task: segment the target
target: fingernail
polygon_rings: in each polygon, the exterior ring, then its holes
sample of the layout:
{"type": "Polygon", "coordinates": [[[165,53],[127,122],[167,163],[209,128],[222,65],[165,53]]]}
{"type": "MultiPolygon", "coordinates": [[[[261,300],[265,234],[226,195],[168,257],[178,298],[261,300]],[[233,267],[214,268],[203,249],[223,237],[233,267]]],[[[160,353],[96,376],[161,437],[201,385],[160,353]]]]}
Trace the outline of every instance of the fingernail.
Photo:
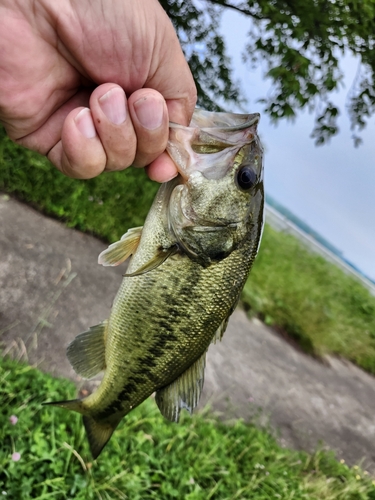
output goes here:
{"type": "Polygon", "coordinates": [[[134,103],[134,109],[138,119],[142,126],[147,129],[153,130],[161,126],[163,121],[164,107],[164,103],[159,99],[143,97],[134,103]]]}
{"type": "Polygon", "coordinates": [[[120,88],[116,87],[109,91],[101,97],[99,99],[99,103],[101,108],[103,112],[110,121],[115,124],[118,125],[122,124],[126,118],[126,108],[125,95],[124,91],[120,88]]]}
{"type": "Polygon", "coordinates": [[[84,137],[88,138],[88,139],[96,137],[96,131],[93,122],[90,110],[88,108],[84,108],[79,112],[75,118],[75,122],[78,129],[84,137]]]}

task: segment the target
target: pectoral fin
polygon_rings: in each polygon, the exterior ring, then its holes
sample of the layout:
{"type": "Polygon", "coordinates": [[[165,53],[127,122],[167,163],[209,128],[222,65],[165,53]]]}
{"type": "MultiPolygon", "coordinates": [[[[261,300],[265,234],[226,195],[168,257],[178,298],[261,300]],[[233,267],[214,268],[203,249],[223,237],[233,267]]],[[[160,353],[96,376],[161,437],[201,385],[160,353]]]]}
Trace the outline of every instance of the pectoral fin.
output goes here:
{"type": "Polygon", "coordinates": [[[164,417],[171,421],[178,422],[181,409],[187,409],[191,415],[194,408],[198,405],[204,382],[204,372],[206,361],[206,352],[196,361],[181,375],[177,379],[167,386],[157,391],[155,399],[160,411],[164,417]]]}
{"type": "Polygon", "coordinates": [[[167,249],[160,249],[152,259],[142,266],[136,271],[132,273],[128,273],[123,275],[125,277],[133,277],[141,275],[153,270],[160,266],[164,262],[171,256],[177,253],[179,249],[177,245],[175,245],[167,249]]]}
{"type": "Polygon", "coordinates": [[[107,249],[100,253],[98,259],[98,263],[104,266],[117,266],[123,262],[135,252],[138,246],[140,239],[143,227],[130,228],[122,237],[121,240],[114,243],[110,245],[107,249]]]}
{"type": "Polygon", "coordinates": [[[67,356],[75,372],[85,378],[91,378],[106,368],[105,357],[105,345],[107,329],[107,320],[102,323],[92,327],[88,330],[78,335],[67,347],[67,356]]]}

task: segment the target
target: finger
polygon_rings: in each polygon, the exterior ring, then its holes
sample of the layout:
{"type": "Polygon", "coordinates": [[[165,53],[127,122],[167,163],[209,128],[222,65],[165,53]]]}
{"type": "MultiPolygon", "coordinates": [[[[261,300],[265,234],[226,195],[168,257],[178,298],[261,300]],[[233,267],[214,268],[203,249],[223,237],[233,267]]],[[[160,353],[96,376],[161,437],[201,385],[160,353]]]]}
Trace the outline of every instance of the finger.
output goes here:
{"type": "Polygon", "coordinates": [[[98,134],[106,155],[106,159],[105,170],[120,170],[128,167],[133,164],[136,156],[137,142],[137,138],[128,109],[127,101],[124,90],[118,85],[111,83],[101,85],[95,89],[90,98],[90,107],[96,130],[98,134]]]}
{"type": "Polygon", "coordinates": [[[175,165],[173,161],[168,154],[164,152],[146,168],[146,172],[150,179],[161,183],[166,182],[172,179],[177,176],[178,172],[175,165]]]}
{"type": "Polygon", "coordinates": [[[137,150],[133,165],[139,167],[143,167],[149,164],[159,156],[165,149],[167,144],[169,131],[168,110],[163,96],[157,91],[150,89],[140,89],[132,94],[128,99],[129,110],[134,128],[137,138],[137,150]]]}
{"type": "Polygon", "coordinates": [[[21,137],[10,137],[19,144],[25,147],[36,151],[43,155],[47,155],[50,150],[61,140],[61,133],[66,118],[70,112],[78,108],[87,107],[89,103],[90,91],[87,89],[82,89],[65,102],[52,113],[41,126],[30,133],[21,137]]]}
{"type": "Polygon", "coordinates": [[[170,121],[186,126],[189,126],[195,107],[196,101],[193,97],[192,100],[188,99],[167,99],[166,102],[170,121]]]}
{"type": "Polygon", "coordinates": [[[187,63],[175,30],[171,21],[163,10],[159,3],[154,2],[154,8],[159,10],[155,14],[154,18],[157,25],[155,32],[154,52],[150,64],[149,75],[143,86],[156,89],[161,93],[166,100],[169,114],[169,120],[186,126],[189,125],[197,100],[197,91],[192,74],[187,63]]]}
{"type": "Polygon", "coordinates": [[[61,140],[49,152],[48,157],[53,164],[65,174],[74,178],[88,179],[99,175],[105,168],[107,158],[101,142],[96,132],[90,109],[81,107],[70,112],[66,118],[62,129],[61,140]]]}

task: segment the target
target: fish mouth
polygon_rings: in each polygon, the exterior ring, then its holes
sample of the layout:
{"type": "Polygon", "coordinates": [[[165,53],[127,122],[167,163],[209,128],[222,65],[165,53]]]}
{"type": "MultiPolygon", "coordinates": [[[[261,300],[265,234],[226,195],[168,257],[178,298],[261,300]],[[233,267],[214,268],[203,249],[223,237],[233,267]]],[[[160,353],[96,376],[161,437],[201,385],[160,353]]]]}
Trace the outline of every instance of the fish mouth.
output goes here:
{"type": "Polygon", "coordinates": [[[208,112],[204,110],[197,109],[194,113],[189,127],[170,122],[170,132],[167,147],[168,152],[174,162],[179,173],[186,181],[194,171],[199,171],[208,179],[219,179],[223,177],[233,163],[237,153],[241,148],[258,140],[257,127],[260,117],[259,113],[249,114],[241,114],[217,112],[208,112]]]}

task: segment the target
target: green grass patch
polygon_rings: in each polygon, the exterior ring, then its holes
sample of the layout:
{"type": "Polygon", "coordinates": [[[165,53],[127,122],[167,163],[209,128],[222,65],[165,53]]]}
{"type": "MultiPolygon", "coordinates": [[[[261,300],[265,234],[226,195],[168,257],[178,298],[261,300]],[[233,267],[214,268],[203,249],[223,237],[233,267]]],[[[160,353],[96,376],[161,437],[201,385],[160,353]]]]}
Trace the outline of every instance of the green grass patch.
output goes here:
{"type": "MultiPolygon", "coordinates": [[[[276,232],[266,226],[260,252],[243,293],[243,303],[250,313],[256,315],[295,341],[307,352],[318,355],[333,354],[345,357],[370,372],[375,374],[375,299],[362,285],[322,258],[309,252],[292,236],[276,232]]],[[[61,218],[68,226],[93,233],[109,242],[117,241],[129,227],[142,225],[158,186],[147,179],[144,171],[130,168],[122,172],[108,173],[87,181],[70,179],[62,175],[41,156],[14,145],[0,128],[0,188],[35,206],[47,214],[61,218]]]]}
{"type": "Polygon", "coordinates": [[[143,169],[130,168],[120,172],[110,172],[89,180],[79,180],[68,178],[55,169],[46,158],[38,154],[17,146],[9,140],[0,126],[0,189],[13,194],[47,214],[61,219],[70,227],[92,233],[107,241],[113,242],[117,240],[131,227],[142,226],[159,185],[149,180],[143,169]]]}
{"type": "Polygon", "coordinates": [[[130,499],[135,500],[158,499],[206,500],[210,499],[299,500],[375,500],[375,482],[368,474],[357,467],[351,468],[335,460],[333,455],[320,451],[312,455],[281,448],[270,434],[240,420],[227,425],[207,413],[192,417],[184,415],[180,424],[171,424],[160,415],[153,400],[148,400],[126,417],[97,461],[91,461],[80,416],[68,413],[61,409],[41,406],[42,401],[75,398],[75,388],[69,381],[53,378],[29,366],[0,357],[0,493],[6,498],[27,500],[66,499],[86,500],[91,499],[130,499]],[[16,416],[19,420],[13,425],[10,419],[16,416]]]}
{"type": "Polygon", "coordinates": [[[260,251],[243,293],[243,300],[251,314],[256,314],[268,324],[275,326],[295,341],[306,351],[314,355],[334,354],[342,356],[352,361],[370,372],[375,374],[375,297],[355,279],[345,274],[338,268],[317,255],[306,250],[296,238],[266,227],[260,251]]]}

